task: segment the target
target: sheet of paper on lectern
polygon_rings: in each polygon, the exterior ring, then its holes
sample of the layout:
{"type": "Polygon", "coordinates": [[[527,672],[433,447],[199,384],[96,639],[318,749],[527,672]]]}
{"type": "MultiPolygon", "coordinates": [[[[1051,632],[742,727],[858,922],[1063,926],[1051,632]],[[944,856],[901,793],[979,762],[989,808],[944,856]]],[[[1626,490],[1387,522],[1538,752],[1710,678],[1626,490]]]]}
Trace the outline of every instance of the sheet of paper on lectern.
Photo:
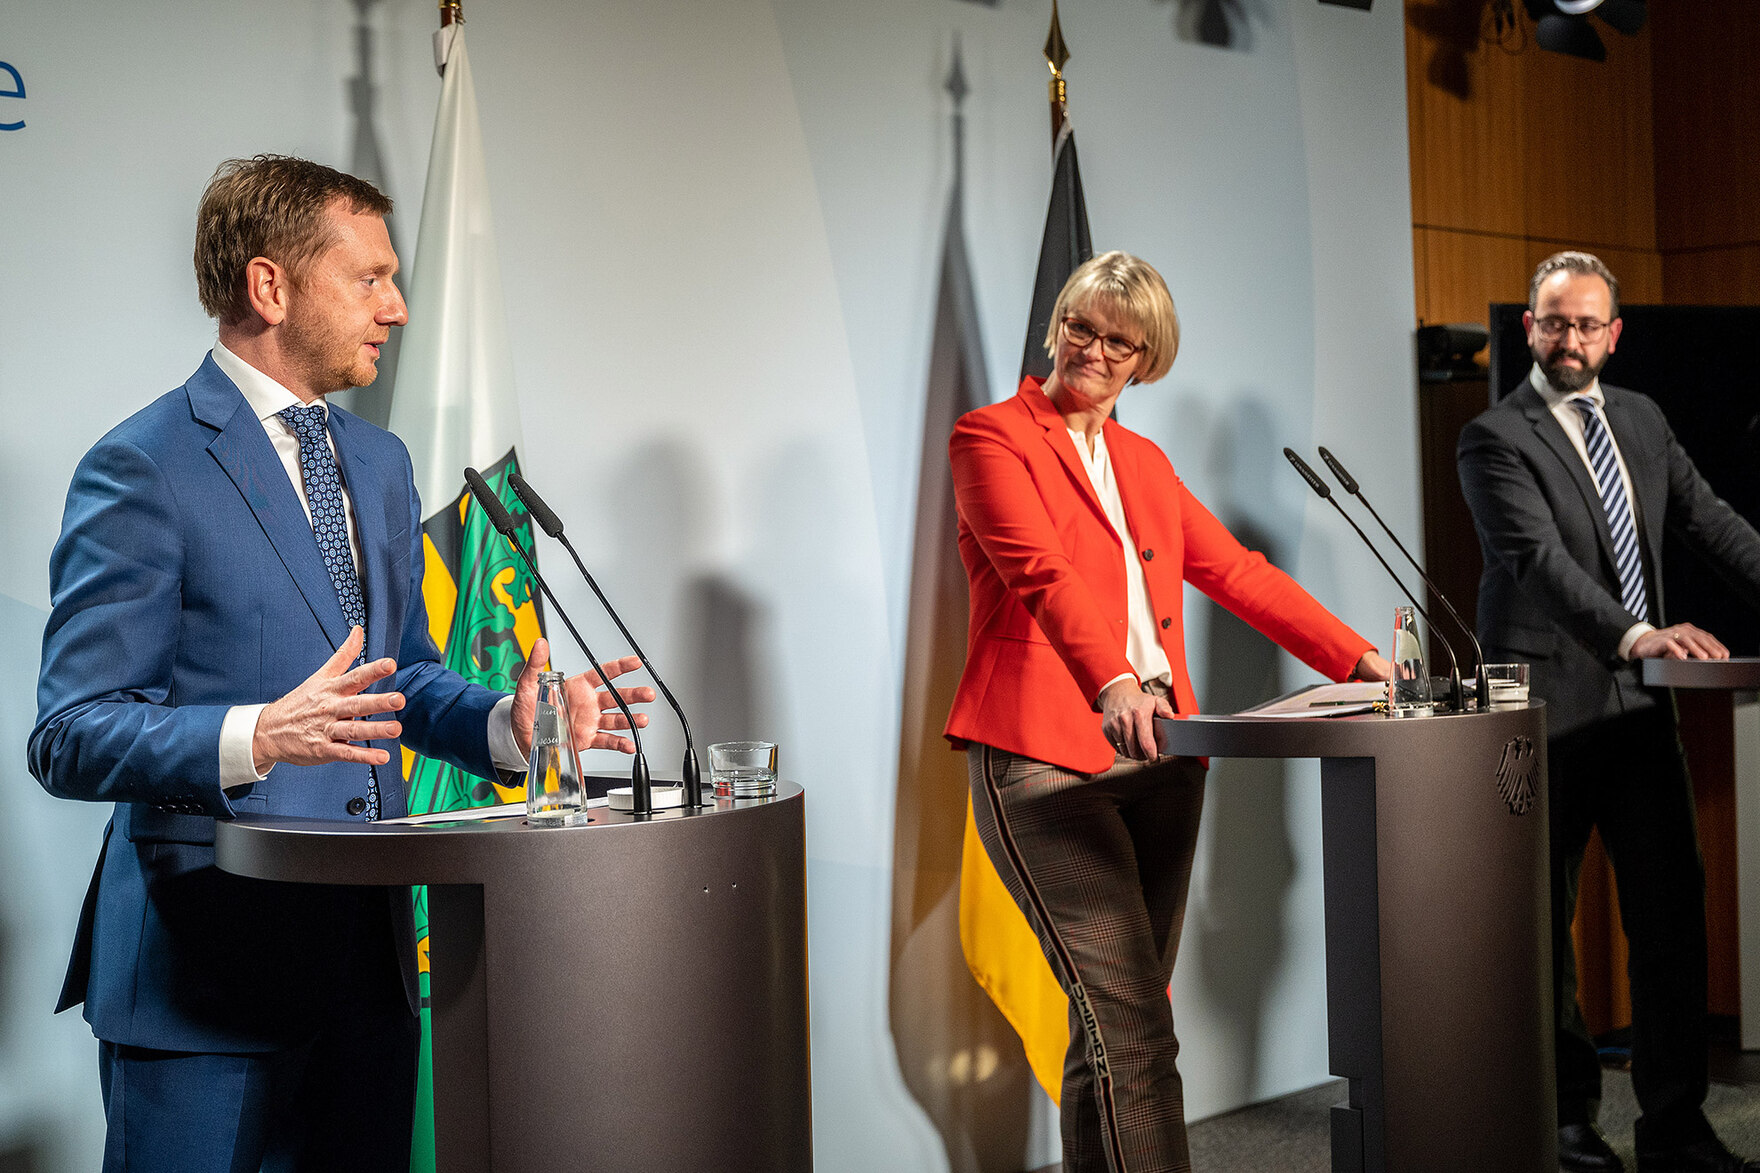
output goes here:
{"type": "MultiPolygon", "coordinates": [[[[468,822],[487,821],[503,818],[525,816],[527,806],[523,801],[499,805],[425,813],[399,818],[377,820],[378,825],[418,826],[468,822]]],[[[587,800],[586,807],[605,807],[608,800],[601,798],[587,800]]]]}
{"type": "Polygon", "coordinates": [[[1306,687],[1242,711],[1236,716],[1270,718],[1318,718],[1342,716],[1373,711],[1377,702],[1385,700],[1387,689],[1386,682],[1366,681],[1343,682],[1306,687]]]}

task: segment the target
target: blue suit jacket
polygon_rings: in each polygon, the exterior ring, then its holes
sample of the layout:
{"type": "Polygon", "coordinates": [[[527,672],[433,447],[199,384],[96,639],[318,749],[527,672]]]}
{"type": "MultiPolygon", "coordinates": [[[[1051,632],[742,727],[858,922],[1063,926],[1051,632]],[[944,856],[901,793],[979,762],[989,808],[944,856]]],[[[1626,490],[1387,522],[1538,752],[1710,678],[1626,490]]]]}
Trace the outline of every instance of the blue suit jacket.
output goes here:
{"type": "MultiPolygon", "coordinates": [[[[363,904],[362,889],[248,880],[214,868],[214,820],[246,813],[346,821],[350,799],[366,795],[367,769],[363,765],[276,766],[265,781],[229,796],[219,786],[218,733],[229,706],[275,700],[313,673],[349,634],[340,604],[295,491],[259,420],[210,355],[189,381],[114,428],[80,461],[51,564],[52,609],[44,637],[37,720],[29,745],[32,772],[52,795],[116,804],[79,927],[59,1010],[81,1002],[97,1037],[119,1043],[182,1051],[254,1051],[294,1042],[322,1022],[363,904]]],[[[332,406],[329,422],[360,533],[368,658],[395,657],[400,670],[378,689],[404,692],[403,742],[480,775],[494,770],[487,742],[488,714],[501,695],[469,683],[441,665],[423,607],[420,513],[407,451],[396,437],[332,406]]],[[[392,925],[407,992],[413,997],[415,964],[406,890],[394,889],[392,925]]],[[[385,817],[407,814],[398,742],[382,741],[391,763],[378,771],[385,817]]]]}

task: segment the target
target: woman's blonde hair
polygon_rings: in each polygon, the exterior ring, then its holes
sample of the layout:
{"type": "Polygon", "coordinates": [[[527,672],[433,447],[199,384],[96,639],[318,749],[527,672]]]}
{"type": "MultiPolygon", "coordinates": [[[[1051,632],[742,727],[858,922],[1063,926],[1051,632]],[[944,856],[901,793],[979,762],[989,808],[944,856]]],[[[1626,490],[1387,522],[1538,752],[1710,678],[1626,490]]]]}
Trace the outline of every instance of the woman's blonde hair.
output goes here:
{"type": "Polygon", "coordinates": [[[1166,375],[1178,351],[1180,329],[1177,311],[1163,279],[1154,266],[1130,254],[1116,250],[1097,255],[1077,268],[1066,282],[1054,306],[1045,341],[1047,353],[1055,356],[1058,336],[1064,318],[1096,303],[1109,314],[1141,330],[1143,346],[1134,382],[1151,383],[1166,375]]]}

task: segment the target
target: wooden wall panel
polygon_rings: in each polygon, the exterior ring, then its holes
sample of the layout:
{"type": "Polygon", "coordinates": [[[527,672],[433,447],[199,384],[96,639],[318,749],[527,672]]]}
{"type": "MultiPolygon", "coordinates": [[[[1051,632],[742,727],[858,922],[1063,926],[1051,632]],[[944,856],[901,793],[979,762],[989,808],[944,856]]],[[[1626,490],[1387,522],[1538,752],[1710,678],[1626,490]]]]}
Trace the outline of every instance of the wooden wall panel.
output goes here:
{"type": "Polygon", "coordinates": [[[1488,14],[1463,0],[1406,0],[1407,78],[1415,261],[1418,267],[1415,311],[1421,323],[1484,321],[1487,302],[1523,300],[1534,263],[1563,248],[1583,248],[1602,256],[1620,277],[1627,301],[1660,301],[1664,288],[1657,246],[1651,45],[1648,33],[1628,38],[1604,29],[1609,61],[1600,64],[1540,51],[1527,39],[1524,51],[1511,53],[1492,38],[1488,14]]]}
{"type": "Polygon", "coordinates": [[[1442,320],[1433,315],[1429,307],[1428,286],[1428,251],[1427,246],[1428,230],[1413,228],[1414,289],[1417,321],[1420,325],[1442,320]]]}
{"type": "MultiPolygon", "coordinates": [[[[1653,40],[1654,118],[1658,242],[1665,250],[1710,245],[1760,244],[1760,125],[1760,25],[1754,0],[1694,0],[1690,3],[1661,3],[1649,5],[1653,40]]],[[[1760,300],[1751,291],[1748,302],[1760,300]]]]}
{"type": "Polygon", "coordinates": [[[1664,299],[1663,257],[1654,250],[1629,250],[1571,242],[1529,240],[1524,260],[1523,287],[1518,299],[1525,300],[1527,295],[1527,282],[1540,262],[1554,253],[1566,249],[1585,249],[1597,256],[1609,267],[1619,282],[1621,301],[1630,304],[1655,304],[1664,299]]]}
{"type": "Polygon", "coordinates": [[[1488,322],[1487,307],[1492,302],[1525,302],[1531,273],[1544,258],[1565,248],[1589,248],[1611,268],[1621,283],[1622,300],[1631,303],[1655,303],[1664,300],[1663,258],[1654,251],[1613,249],[1576,242],[1505,237],[1427,227],[1413,227],[1418,318],[1423,323],[1488,322]]]}
{"type": "Polygon", "coordinates": [[[1487,323],[1490,302],[1525,300],[1533,263],[1527,260],[1528,242],[1518,237],[1503,237],[1431,228],[1414,228],[1414,237],[1422,240],[1426,259],[1422,278],[1424,286],[1418,295],[1425,323],[1487,323]]]}
{"type": "Polygon", "coordinates": [[[1524,152],[1506,150],[1518,130],[1524,101],[1524,72],[1520,59],[1480,40],[1481,19],[1471,5],[1452,0],[1407,2],[1407,88],[1414,223],[1519,236],[1526,231],[1524,152]]]}
{"type": "Polygon", "coordinates": [[[1509,111],[1511,124],[1521,127],[1520,148],[1524,155],[1526,235],[1537,239],[1574,242],[1597,249],[1652,250],[1656,249],[1651,70],[1648,34],[1626,37],[1599,26],[1608,50],[1607,62],[1599,63],[1534,49],[1517,57],[1523,68],[1526,99],[1519,110],[1509,111]]]}
{"type": "Polygon", "coordinates": [[[1627,975],[1629,953],[1618,908],[1616,883],[1600,835],[1594,832],[1586,849],[1579,887],[1577,913],[1572,928],[1578,970],[1579,1000],[1590,1035],[1599,1036],[1631,1024],[1630,990],[1627,975]]]}
{"type": "Polygon", "coordinates": [[[1760,305],[1760,243],[1740,246],[1682,252],[1664,252],[1661,259],[1665,301],[1676,304],[1731,305],[1760,305]]]}

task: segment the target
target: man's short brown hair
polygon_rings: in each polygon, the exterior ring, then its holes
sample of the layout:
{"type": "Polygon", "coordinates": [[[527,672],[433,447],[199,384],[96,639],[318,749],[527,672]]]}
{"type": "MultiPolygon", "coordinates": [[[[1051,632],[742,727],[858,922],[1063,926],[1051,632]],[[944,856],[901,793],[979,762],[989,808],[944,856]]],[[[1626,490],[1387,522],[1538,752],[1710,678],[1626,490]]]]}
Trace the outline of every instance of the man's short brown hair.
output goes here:
{"type": "Polygon", "coordinates": [[[343,201],[351,214],[389,215],[393,202],[369,182],[317,163],[289,156],[259,155],[249,159],[228,159],[218,167],[199,203],[194,258],[199,298],[208,315],[230,324],[242,321],[251,311],[245,283],[245,269],[253,258],[264,257],[283,267],[297,280],[307,264],[333,243],[324,215],[332,202],[343,201]]]}
{"type": "Polygon", "coordinates": [[[1619,283],[1609,268],[1595,255],[1582,251],[1569,250],[1556,253],[1541,262],[1531,278],[1528,306],[1530,313],[1537,309],[1539,289],[1551,275],[1561,271],[1576,275],[1601,277],[1608,286],[1610,297],[1610,319],[1620,318],[1619,283]]]}

